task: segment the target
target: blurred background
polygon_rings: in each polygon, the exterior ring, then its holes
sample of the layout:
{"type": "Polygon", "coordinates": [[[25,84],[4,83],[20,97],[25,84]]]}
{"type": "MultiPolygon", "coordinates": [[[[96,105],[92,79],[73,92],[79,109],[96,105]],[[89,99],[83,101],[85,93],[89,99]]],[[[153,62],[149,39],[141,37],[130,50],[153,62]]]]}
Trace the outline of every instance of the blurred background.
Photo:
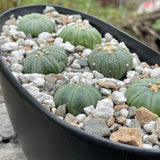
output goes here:
{"type": "Polygon", "coordinates": [[[142,41],[148,45],[152,48],[158,51],[160,51],[160,0],[153,0],[149,1],[143,0],[133,0],[135,1],[127,0],[73,0],[75,1],[67,0],[0,0],[0,13],[3,13],[4,11],[14,7],[35,4],[54,4],[72,8],[91,14],[96,16],[112,24],[130,34],[142,41]]]}

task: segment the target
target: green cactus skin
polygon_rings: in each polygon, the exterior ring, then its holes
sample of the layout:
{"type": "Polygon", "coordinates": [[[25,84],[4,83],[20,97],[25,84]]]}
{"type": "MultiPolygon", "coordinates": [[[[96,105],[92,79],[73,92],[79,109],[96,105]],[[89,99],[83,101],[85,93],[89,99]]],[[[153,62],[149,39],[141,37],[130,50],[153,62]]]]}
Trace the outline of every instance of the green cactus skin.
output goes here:
{"type": "Polygon", "coordinates": [[[54,73],[56,74],[61,72],[66,66],[68,62],[67,56],[64,49],[58,46],[50,45],[46,46],[44,46],[40,48],[35,50],[27,56],[27,57],[24,62],[24,66],[23,71],[25,73],[38,73],[45,74],[54,73]]]}
{"type": "Polygon", "coordinates": [[[127,99],[127,104],[130,106],[134,106],[138,108],[140,107],[144,107],[160,116],[160,79],[152,78],[146,78],[137,81],[131,85],[130,86],[127,90],[125,95],[127,99]]]}
{"type": "Polygon", "coordinates": [[[18,30],[21,31],[23,31],[27,36],[30,33],[33,37],[37,37],[40,33],[45,32],[47,32],[52,33],[54,30],[54,25],[52,21],[46,16],[38,13],[31,13],[33,14],[28,14],[23,17],[18,24],[18,30]]]}
{"type": "Polygon", "coordinates": [[[100,99],[101,99],[101,95],[99,91],[95,88],[94,87],[87,84],[77,83],[75,84],[67,84],[60,87],[56,92],[54,96],[54,100],[57,107],[60,105],[66,104],[67,110],[67,111],[75,116],[81,113],[83,113],[83,108],[91,105],[95,106],[100,99]]]}
{"type": "Polygon", "coordinates": [[[132,66],[132,58],[131,54],[127,48],[125,47],[123,47],[117,43],[111,45],[110,43],[106,43],[106,44],[102,46],[98,45],[97,46],[91,53],[88,59],[88,62],[89,66],[92,70],[96,70],[103,74],[106,77],[118,79],[121,79],[126,75],[127,71],[131,70],[132,66]]]}
{"type": "Polygon", "coordinates": [[[83,23],[75,23],[77,24],[73,24],[63,29],[59,36],[62,38],[63,38],[64,42],[68,41],[75,46],[80,45],[85,46],[87,48],[93,49],[96,45],[97,44],[101,43],[101,34],[97,31],[98,30],[90,25],[86,25],[83,23]]]}

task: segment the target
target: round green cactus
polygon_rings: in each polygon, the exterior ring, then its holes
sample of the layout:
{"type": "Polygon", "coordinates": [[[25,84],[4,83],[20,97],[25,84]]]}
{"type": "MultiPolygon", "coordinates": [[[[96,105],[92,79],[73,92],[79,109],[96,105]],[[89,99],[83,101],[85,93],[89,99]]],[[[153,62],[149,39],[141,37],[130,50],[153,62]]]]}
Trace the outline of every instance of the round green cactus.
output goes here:
{"type": "Polygon", "coordinates": [[[19,31],[23,31],[26,35],[30,34],[34,37],[37,37],[40,33],[45,32],[47,32],[52,33],[54,30],[54,25],[52,21],[46,16],[38,13],[31,13],[33,14],[28,14],[23,17],[19,22],[18,25],[18,29],[19,31]]]}
{"type": "Polygon", "coordinates": [[[54,73],[56,74],[61,72],[66,66],[68,62],[67,56],[64,49],[58,46],[50,45],[46,46],[44,46],[40,48],[35,50],[27,56],[27,57],[24,62],[24,66],[23,71],[25,73],[38,73],[45,74],[54,73]]]}
{"type": "Polygon", "coordinates": [[[77,83],[75,84],[67,84],[60,87],[56,92],[54,96],[55,103],[58,108],[59,105],[66,104],[67,110],[70,113],[76,116],[77,115],[81,113],[83,113],[83,108],[88,106],[91,105],[95,106],[100,99],[101,99],[101,95],[99,91],[95,88],[87,84],[77,83]]]}
{"type": "Polygon", "coordinates": [[[105,76],[110,78],[121,79],[126,75],[127,71],[131,70],[132,66],[132,58],[131,54],[127,48],[116,43],[114,44],[107,43],[104,45],[97,45],[97,46],[91,53],[89,57],[88,62],[89,65],[92,70],[96,70],[103,74],[105,76]]]}
{"type": "Polygon", "coordinates": [[[97,44],[101,43],[101,34],[97,31],[98,30],[90,25],[87,25],[83,23],[75,23],[77,24],[73,24],[63,29],[59,36],[62,38],[63,38],[64,42],[68,41],[72,44],[76,46],[79,45],[85,46],[87,48],[93,49],[96,45],[97,44]]]}
{"type": "Polygon", "coordinates": [[[152,78],[146,78],[137,81],[130,86],[127,90],[125,95],[127,99],[127,104],[130,106],[134,106],[138,108],[140,107],[144,107],[153,112],[154,113],[158,114],[160,117],[160,79],[152,78]]]}

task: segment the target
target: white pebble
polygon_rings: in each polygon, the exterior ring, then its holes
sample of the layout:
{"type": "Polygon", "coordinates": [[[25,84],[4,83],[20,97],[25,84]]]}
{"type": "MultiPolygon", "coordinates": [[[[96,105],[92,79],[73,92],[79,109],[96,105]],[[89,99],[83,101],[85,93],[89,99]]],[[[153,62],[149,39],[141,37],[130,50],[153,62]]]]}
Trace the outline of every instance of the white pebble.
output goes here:
{"type": "Polygon", "coordinates": [[[109,89],[103,88],[102,87],[100,91],[103,95],[107,96],[111,94],[111,90],[109,89]]]}
{"type": "Polygon", "coordinates": [[[156,68],[150,71],[150,77],[155,78],[160,78],[160,67],[159,67],[157,68],[156,68]]]}
{"type": "Polygon", "coordinates": [[[53,99],[47,99],[43,101],[43,104],[47,105],[53,108],[55,107],[55,103],[53,99]]]}
{"type": "Polygon", "coordinates": [[[21,64],[16,63],[12,65],[11,68],[12,71],[20,73],[21,71],[22,73],[23,67],[21,64]]]}
{"type": "Polygon", "coordinates": [[[143,148],[150,149],[152,149],[152,145],[148,144],[143,144],[143,146],[142,144],[143,148]]]}
{"type": "Polygon", "coordinates": [[[83,78],[89,79],[93,79],[93,74],[89,72],[85,72],[80,76],[83,78]]]}
{"type": "Polygon", "coordinates": [[[76,117],[78,121],[78,123],[84,122],[83,121],[86,117],[86,115],[84,114],[78,114],[76,117]]]}
{"type": "Polygon", "coordinates": [[[70,80],[71,83],[74,83],[79,81],[79,76],[78,75],[74,75],[70,80]]]}
{"type": "Polygon", "coordinates": [[[73,45],[69,42],[65,42],[64,44],[64,48],[65,50],[70,52],[74,52],[75,46],[73,45]]]}
{"type": "Polygon", "coordinates": [[[82,57],[88,57],[91,53],[91,49],[87,49],[89,48],[85,49],[84,50],[82,53],[82,57]]]}
{"type": "Polygon", "coordinates": [[[57,37],[54,42],[55,45],[61,45],[59,44],[63,43],[63,39],[59,37],[57,37]]]}
{"type": "Polygon", "coordinates": [[[34,86],[32,86],[29,84],[23,84],[22,86],[33,96],[34,96],[39,93],[39,88],[34,86]]]}
{"type": "Polygon", "coordinates": [[[124,117],[127,117],[128,115],[128,110],[124,108],[120,110],[120,115],[124,117]]]}
{"type": "Polygon", "coordinates": [[[149,122],[149,123],[144,125],[144,128],[147,132],[152,133],[153,130],[155,125],[155,121],[153,121],[149,122]]]}
{"type": "Polygon", "coordinates": [[[110,33],[106,33],[104,37],[105,37],[106,41],[106,42],[110,42],[113,38],[113,37],[110,33]]]}
{"type": "Polygon", "coordinates": [[[104,78],[103,74],[102,74],[95,70],[92,71],[92,72],[94,76],[96,79],[100,79],[104,78]]]}
{"type": "Polygon", "coordinates": [[[112,94],[112,97],[113,101],[116,105],[123,104],[126,102],[126,99],[123,93],[118,91],[114,91],[112,94]]]}
{"type": "Polygon", "coordinates": [[[108,119],[108,118],[112,117],[114,113],[114,109],[111,108],[106,106],[102,106],[97,108],[96,106],[96,108],[93,112],[93,116],[96,117],[103,117],[108,119]]]}
{"type": "Polygon", "coordinates": [[[52,100],[53,98],[53,96],[47,94],[42,92],[37,93],[39,94],[34,95],[34,98],[37,98],[35,99],[41,103],[43,103],[43,101],[48,100],[52,100]]]}
{"type": "Polygon", "coordinates": [[[75,69],[81,69],[81,65],[79,64],[77,59],[75,59],[72,64],[71,67],[75,69]]]}
{"type": "Polygon", "coordinates": [[[84,108],[84,112],[89,116],[89,115],[93,115],[93,113],[94,109],[95,109],[93,105],[91,105],[89,106],[84,108]]]}
{"type": "Polygon", "coordinates": [[[6,51],[10,51],[17,50],[19,47],[17,43],[15,42],[7,42],[2,45],[1,46],[1,50],[5,52],[6,51]]]}
{"type": "Polygon", "coordinates": [[[96,108],[106,107],[113,108],[114,105],[112,100],[108,98],[104,98],[106,99],[103,99],[99,101],[98,102],[96,106],[96,108]]]}
{"type": "Polygon", "coordinates": [[[39,34],[38,37],[37,42],[47,42],[47,39],[52,37],[53,36],[49,33],[47,32],[43,32],[39,34]]]}

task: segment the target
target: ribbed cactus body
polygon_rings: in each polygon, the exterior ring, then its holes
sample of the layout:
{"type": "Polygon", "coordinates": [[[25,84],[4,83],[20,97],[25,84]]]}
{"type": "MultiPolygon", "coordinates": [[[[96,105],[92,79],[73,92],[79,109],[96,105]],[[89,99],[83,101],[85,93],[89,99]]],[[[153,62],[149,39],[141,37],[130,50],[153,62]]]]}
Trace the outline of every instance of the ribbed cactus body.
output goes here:
{"type": "Polygon", "coordinates": [[[28,14],[23,17],[18,24],[18,29],[19,31],[23,31],[26,35],[30,34],[34,37],[37,37],[40,33],[45,32],[47,32],[52,33],[54,30],[54,25],[52,21],[46,16],[38,13],[31,13],[33,14],[28,14]]]}
{"type": "Polygon", "coordinates": [[[89,57],[88,61],[89,65],[92,70],[96,70],[103,74],[106,77],[118,79],[121,79],[126,75],[127,71],[131,70],[132,66],[132,58],[131,54],[127,48],[117,44],[114,44],[106,43],[106,45],[97,45],[97,48],[94,49],[89,57]]]}
{"type": "Polygon", "coordinates": [[[67,56],[64,49],[58,46],[48,45],[49,46],[44,46],[38,49],[37,49],[28,55],[24,62],[24,67],[23,72],[26,73],[38,73],[45,74],[54,73],[56,74],[61,72],[66,66],[68,62],[67,56]]]}
{"type": "Polygon", "coordinates": [[[73,24],[64,28],[60,34],[60,37],[63,38],[64,42],[68,41],[72,44],[76,46],[79,45],[85,46],[87,48],[93,49],[96,45],[97,44],[101,43],[101,34],[97,31],[98,30],[90,25],[87,25],[83,23],[75,23],[77,24],[73,24]]]}
{"type": "Polygon", "coordinates": [[[101,95],[99,91],[95,88],[89,85],[80,83],[76,83],[78,84],[67,84],[60,87],[56,92],[54,96],[54,100],[57,107],[60,105],[65,104],[66,104],[67,108],[67,111],[72,114],[76,116],[77,115],[81,113],[83,113],[83,108],[91,105],[95,106],[100,99],[101,99],[101,95]]]}
{"type": "Polygon", "coordinates": [[[142,107],[144,107],[157,114],[160,116],[160,79],[152,78],[145,78],[147,79],[142,79],[137,81],[130,86],[127,90],[125,95],[126,95],[127,100],[127,104],[130,106],[136,106],[137,108],[142,107]]]}

